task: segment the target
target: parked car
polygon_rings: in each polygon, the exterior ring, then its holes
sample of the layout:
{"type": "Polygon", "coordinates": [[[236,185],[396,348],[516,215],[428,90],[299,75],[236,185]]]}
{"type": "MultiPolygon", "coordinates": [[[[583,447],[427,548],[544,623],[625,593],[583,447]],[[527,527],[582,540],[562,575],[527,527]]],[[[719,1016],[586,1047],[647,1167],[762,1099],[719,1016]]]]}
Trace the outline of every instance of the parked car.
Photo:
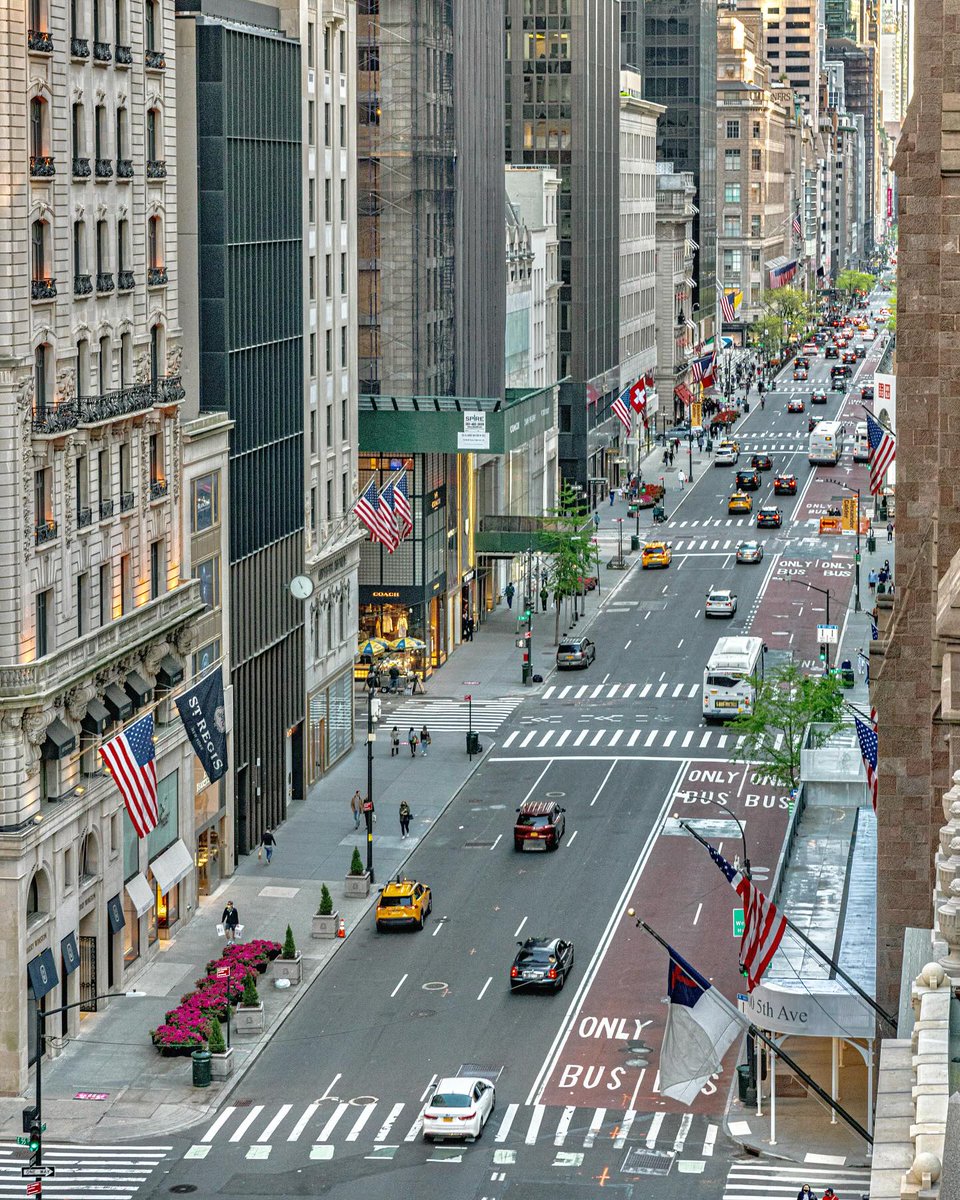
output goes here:
{"type": "Polygon", "coordinates": [[[595,646],[588,638],[584,637],[562,639],[557,650],[556,663],[558,669],[587,668],[595,659],[595,646]]]}

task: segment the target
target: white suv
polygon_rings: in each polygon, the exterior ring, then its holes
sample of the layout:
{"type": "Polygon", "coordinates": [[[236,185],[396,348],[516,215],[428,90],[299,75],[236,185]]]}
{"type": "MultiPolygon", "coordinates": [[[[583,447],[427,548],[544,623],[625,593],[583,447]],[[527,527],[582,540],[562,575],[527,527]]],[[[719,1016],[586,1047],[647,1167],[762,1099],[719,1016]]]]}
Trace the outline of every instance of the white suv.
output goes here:
{"type": "Polygon", "coordinates": [[[717,452],[714,461],[716,467],[736,465],[738,458],[738,454],[735,448],[728,446],[721,446],[717,452]]]}

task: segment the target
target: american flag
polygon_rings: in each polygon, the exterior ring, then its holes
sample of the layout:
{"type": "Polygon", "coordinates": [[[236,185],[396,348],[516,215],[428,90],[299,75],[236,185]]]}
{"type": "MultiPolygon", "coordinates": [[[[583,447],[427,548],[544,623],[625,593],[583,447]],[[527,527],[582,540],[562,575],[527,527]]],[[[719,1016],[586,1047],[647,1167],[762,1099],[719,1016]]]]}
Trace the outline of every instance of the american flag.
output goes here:
{"type": "Polygon", "coordinates": [[[750,991],[757,985],[779,946],[787,927],[787,920],[778,911],[775,905],[744,875],[718,853],[712,846],[708,846],[711,857],[740,897],[743,904],[745,923],[740,949],[741,966],[746,970],[750,991]]]}
{"type": "Polygon", "coordinates": [[[353,510],[370,532],[372,541],[379,541],[386,545],[389,541],[389,530],[384,528],[384,516],[381,512],[376,483],[372,478],[360,494],[353,510]]]}
{"type": "Polygon", "coordinates": [[[799,210],[799,208],[794,214],[792,220],[792,225],[793,233],[797,240],[802,240],[802,227],[799,210]]]}
{"type": "Polygon", "coordinates": [[[401,539],[397,527],[395,509],[395,491],[393,483],[388,483],[379,496],[379,500],[385,536],[384,544],[389,553],[393,553],[399,544],[401,539]]]}
{"type": "MultiPolygon", "coordinates": [[[[875,722],[869,725],[855,716],[855,725],[867,779],[867,785],[869,790],[874,811],[877,811],[878,791],[878,736],[875,722]]],[[[872,710],[871,716],[876,710],[872,710]]]]}
{"type": "Polygon", "coordinates": [[[717,280],[717,298],[719,310],[721,314],[722,323],[730,323],[734,322],[736,315],[733,297],[727,294],[722,284],[717,280]]]}
{"type": "Polygon", "coordinates": [[[693,383],[701,381],[704,375],[705,367],[702,359],[698,359],[691,365],[691,375],[693,383]]]}
{"type": "Polygon", "coordinates": [[[394,511],[400,523],[400,532],[401,540],[413,531],[412,512],[410,502],[406,472],[402,471],[394,483],[394,511]]]}
{"type": "Polygon", "coordinates": [[[628,402],[630,395],[630,388],[627,388],[613,400],[611,407],[613,413],[620,421],[629,434],[631,427],[631,414],[628,402]]]}
{"type": "Polygon", "coordinates": [[[120,791],[138,838],[144,838],[158,823],[157,782],[154,741],[154,723],[152,715],[148,714],[135,722],[100,748],[99,754],[110,771],[120,791]]]}
{"type": "Polygon", "coordinates": [[[875,496],[882,491],[884,476],[895,459],[896,451],[896,441],[893,435],[878,422],[868,411],[866,415],[868,441],[872,454],[870,465],[870,493],[875,496]]]}

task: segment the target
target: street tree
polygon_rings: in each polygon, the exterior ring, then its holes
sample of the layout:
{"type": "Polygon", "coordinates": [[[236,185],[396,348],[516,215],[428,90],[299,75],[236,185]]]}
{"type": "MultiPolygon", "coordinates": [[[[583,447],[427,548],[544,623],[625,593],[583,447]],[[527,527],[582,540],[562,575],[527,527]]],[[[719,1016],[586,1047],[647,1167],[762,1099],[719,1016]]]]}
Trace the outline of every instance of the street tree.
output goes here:
{"type": "Polygon", "coordinates": [[[783,320],[771,313],[765,313],[758,318],[751,327],[750,337],[752,344],[766,355],[779,355],[783,347],[784,335],[783,320]]]}
{"type": "Polygon", "coordinates": [[[801,748],[819,748],[843,726],[842,710],[843,700],[841,684],[835,676],[807,676],[795,664],[789,663],[776,669],[765,679],[756,681],[756,698],[751,712],[739,715],[730,725],[744,739],[735,752],[735,757],[756,766],[761,774],[786,788],[793,789],[799,785],[801,748]]]}
{"type": "Polygon", "coordinates": [[[550,510],[544,528],[544,539],[550,558],[548,584],[553,592],[556,612],[555,643],[559,641],[560,606],[582,589],[584,576],[589,573],[592,550],[590,512],[576,489],[569,482],[563,481],[557,506],[550,510]]]}
{"type": "Polygon", "coordinates": [[[874,277],[867,273],[850,269],[839,272],[835,286],[837,291],[844,295],[848,303],[859,293],[867,294],[874,284],[874,277]]]}
{"type": "Polygon", "coordinates": [[[889,309],[889,316],[886,323],[886,328],[892,332],[896,332],[897,314],[897,290],[895,284],[886,300],[886,305],[889,309]]]}
{"type": "Polygon", "coordinates": [[[785,340],[799,339],[810,324],[815,310],[812,302],[803,291],[797,288],[787,286],[764,291],[760,302],[765,313],[779,319],[785,340]]]}

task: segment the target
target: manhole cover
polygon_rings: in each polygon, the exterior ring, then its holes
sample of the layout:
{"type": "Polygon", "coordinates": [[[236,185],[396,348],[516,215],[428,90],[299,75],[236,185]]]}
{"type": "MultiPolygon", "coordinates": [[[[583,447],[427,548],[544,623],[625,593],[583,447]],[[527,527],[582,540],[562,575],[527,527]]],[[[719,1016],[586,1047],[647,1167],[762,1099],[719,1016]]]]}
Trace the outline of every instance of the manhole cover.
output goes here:
{"type": "Polygon", "coordinates": [[[241,1098],[233,1101],[233,1106],[236,1108],[242,1108],[249,1107],[253,1101],[249,1098],[241,1098]]]}
{"type": "Polygon", "coordinates": [[[199,1188],[195,1185],[185,1184],[179,1184],[170,1188],[169,1191],[172,1194],[190,1194],[196,1192],[199,1188]]]}
{"type": "Polygon", "coordinates": [[[424,1009],[416,1010],[411,1013],[411,1017],[418,1018],[428,1019],[436,1016],[436,1010],[424,1009]]]}
{"type": "Polygon", "coordinates": [[[503,1065],[495,1066],[473,1063],[465,1063],[460,1066],[458,1074],[462,1077],[473,1077],[484,1078],[496,1082],[503,1070],[503,1065]]]}
{"type": "Polygon", "coordinates": [[[672,1166],[674,1158],[672,1153],[653,1151],[638,1148],[629,1150],[621,1168],[621,1173],[664,1176],[668,1174],[672,1166]]]}

